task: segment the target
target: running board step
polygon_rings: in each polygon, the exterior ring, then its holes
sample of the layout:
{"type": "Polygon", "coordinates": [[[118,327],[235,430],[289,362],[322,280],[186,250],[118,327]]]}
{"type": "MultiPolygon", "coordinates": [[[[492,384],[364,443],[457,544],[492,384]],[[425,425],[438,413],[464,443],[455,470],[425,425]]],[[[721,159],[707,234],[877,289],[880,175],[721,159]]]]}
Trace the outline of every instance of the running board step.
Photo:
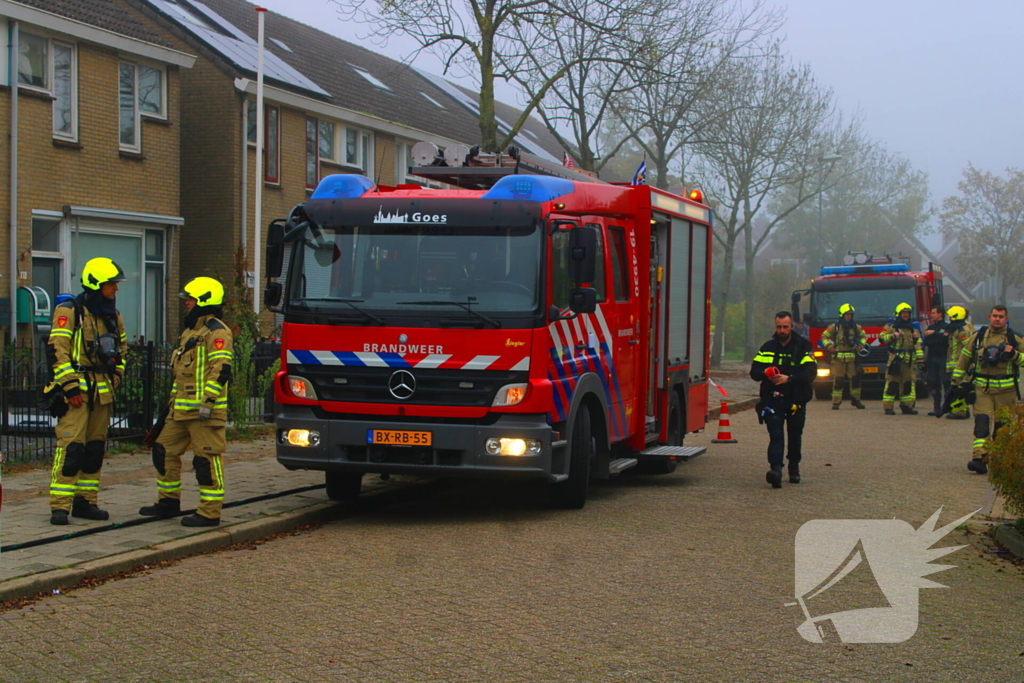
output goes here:
{"type": "Polygon", "coordinates": [[[639,461],[635,458],[619,458],[611,461],[609,464],[609,475],[615,475],[620,473],[623,471],[636,466],[639,461]]]}
{"type": "Polygon", "coordinates": [[[638,454],[645,457],[664,458],[671,457],[680,460],[685,461],[703,454],[707,451],[706,447],[667,446],[663,445],[646,449],[638,454]]]}

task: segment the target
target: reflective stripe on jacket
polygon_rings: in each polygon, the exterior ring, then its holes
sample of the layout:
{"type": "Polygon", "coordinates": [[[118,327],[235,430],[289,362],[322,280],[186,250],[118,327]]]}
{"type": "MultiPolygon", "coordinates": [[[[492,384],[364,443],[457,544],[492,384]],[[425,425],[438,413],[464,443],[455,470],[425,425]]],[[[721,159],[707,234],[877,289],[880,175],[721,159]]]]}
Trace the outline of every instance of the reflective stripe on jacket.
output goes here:
{"type": "Polygon", "coordinates": [[[198,419],[198,410],[203,403],[211,406],[213,410],[210,420],[215,426],[225,424],[227,419],[227,393],[230,380],[233,355],[233,335],[224,323],[211,314],[198,319],[195,328],[183,330],[172,360],[172,368],[174,379],[171,392],[171,409],[170,418],[176,420],[198,419]]]}

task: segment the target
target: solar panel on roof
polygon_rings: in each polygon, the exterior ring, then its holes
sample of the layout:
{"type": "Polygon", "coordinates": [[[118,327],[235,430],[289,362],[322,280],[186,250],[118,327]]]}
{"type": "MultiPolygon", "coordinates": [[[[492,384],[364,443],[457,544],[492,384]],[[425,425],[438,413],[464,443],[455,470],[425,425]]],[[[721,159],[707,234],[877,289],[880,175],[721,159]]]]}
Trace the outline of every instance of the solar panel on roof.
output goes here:
{"type": "MultiPolygon", "coordinates": [[[[191,6],[203,16],[197,16],[191,9],[168,0],[149,0],[155,7],[195,36],[209,47],[234,65],[242,69],[255,72],[258,65],[258,45],[255,40],[202,3],[192,0],[191,6]],[[214,25],[232,35],[226,35],[215,29],[214,25]]],[[[330,97],[329,93],[271,52],[264,50],[264,73],[266,77],[324,96],[330,97]]]]}

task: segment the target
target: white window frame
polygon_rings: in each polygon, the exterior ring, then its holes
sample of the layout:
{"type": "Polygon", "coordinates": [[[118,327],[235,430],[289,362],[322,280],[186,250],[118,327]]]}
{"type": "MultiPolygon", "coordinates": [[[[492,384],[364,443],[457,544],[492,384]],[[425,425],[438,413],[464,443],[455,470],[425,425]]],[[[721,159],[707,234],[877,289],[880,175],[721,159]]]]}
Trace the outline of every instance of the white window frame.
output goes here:
{"type": "Polygon", "coordinates": [[[339,122],[325,119],[318,119],[318,140],[322,137],[320,125],[326,123],[332,125],[332,145],[334,152],[334,157],[325,157],[320,155],[319,145],[318,148],[318,156],[319,160],[337,164],[340,150],[339,144],[339,129],[345,128],[339,122]]]}
{"type": "Polygon", "coordinates": [[[45,33],[30,30],[20,32],[20,36],[27,34],[47,41],[47,62],[45,66],[47,81],[46,85],[42,87],[20,82],[20,68],[17,69],[14,75],[18,82],[19,89],[25,89],[46,94],[53,98],[53,106],[51,110],[51,127],[52,137],[63,141],[78,142],[78,52],[76,43],[55,39],[45,33]],[[55,95],[55,45],[68,49],[71,55],[71,80],[70,89],[71,111],[71,128],[70,133],[56,130],[57,117],[56,112],[57,99],[55,95]]]}
{"type": "Polygon", "coordinates": [[[367,177],[373,178],[374,166],[375,135],[372,131],[348,125],[341,125],[335,124],[337,139],[340,144],[336,147],[340,158],[333,163],[346,168],[362,171],[367,177]],[[350,130],[356,134],[356,159],[354,163],[348,160],[348,136],[350,130]],[[369,157],[367,160],[367,152],[369,152],[369,157]]]}
{"type": "Polygon", "coordinates": [[[126,152],[135,153],[141,153],[142,144],[140,108],[138,102],[138,63],[126,61],[118,61],[118,90],[117,125],[119,149],[126,152]],[[124,67],[130,67],[133,71],[133,80],[132,102],[134,111],[135,142],[131,144],[122,142],[120,133],[121,111],[121,94],[120,90],[121,80],[121,72],[124,67]]]}

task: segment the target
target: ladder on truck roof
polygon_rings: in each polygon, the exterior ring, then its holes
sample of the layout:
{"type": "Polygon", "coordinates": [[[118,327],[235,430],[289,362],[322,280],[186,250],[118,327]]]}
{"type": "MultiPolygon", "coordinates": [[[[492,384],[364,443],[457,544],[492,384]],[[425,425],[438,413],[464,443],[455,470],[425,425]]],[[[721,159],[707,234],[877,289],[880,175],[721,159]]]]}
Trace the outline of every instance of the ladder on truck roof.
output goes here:
{"type": "Polygon", "coordinates": [[[468,148],[462,145],[453,146],[442,152],[428,141],[415,144],[412,151],[413,161],[420,164],[409,168],[409,173],[428,179],[449,184],[462,189],[486,190],[491,188],[497,181],[506,176],[520,174],[553,176],[579,182],[604,183],[595,173],[566,167],[521,151],[518,147],[510,146],[505,152],[481,153],[478,146],[468,148]]]}

